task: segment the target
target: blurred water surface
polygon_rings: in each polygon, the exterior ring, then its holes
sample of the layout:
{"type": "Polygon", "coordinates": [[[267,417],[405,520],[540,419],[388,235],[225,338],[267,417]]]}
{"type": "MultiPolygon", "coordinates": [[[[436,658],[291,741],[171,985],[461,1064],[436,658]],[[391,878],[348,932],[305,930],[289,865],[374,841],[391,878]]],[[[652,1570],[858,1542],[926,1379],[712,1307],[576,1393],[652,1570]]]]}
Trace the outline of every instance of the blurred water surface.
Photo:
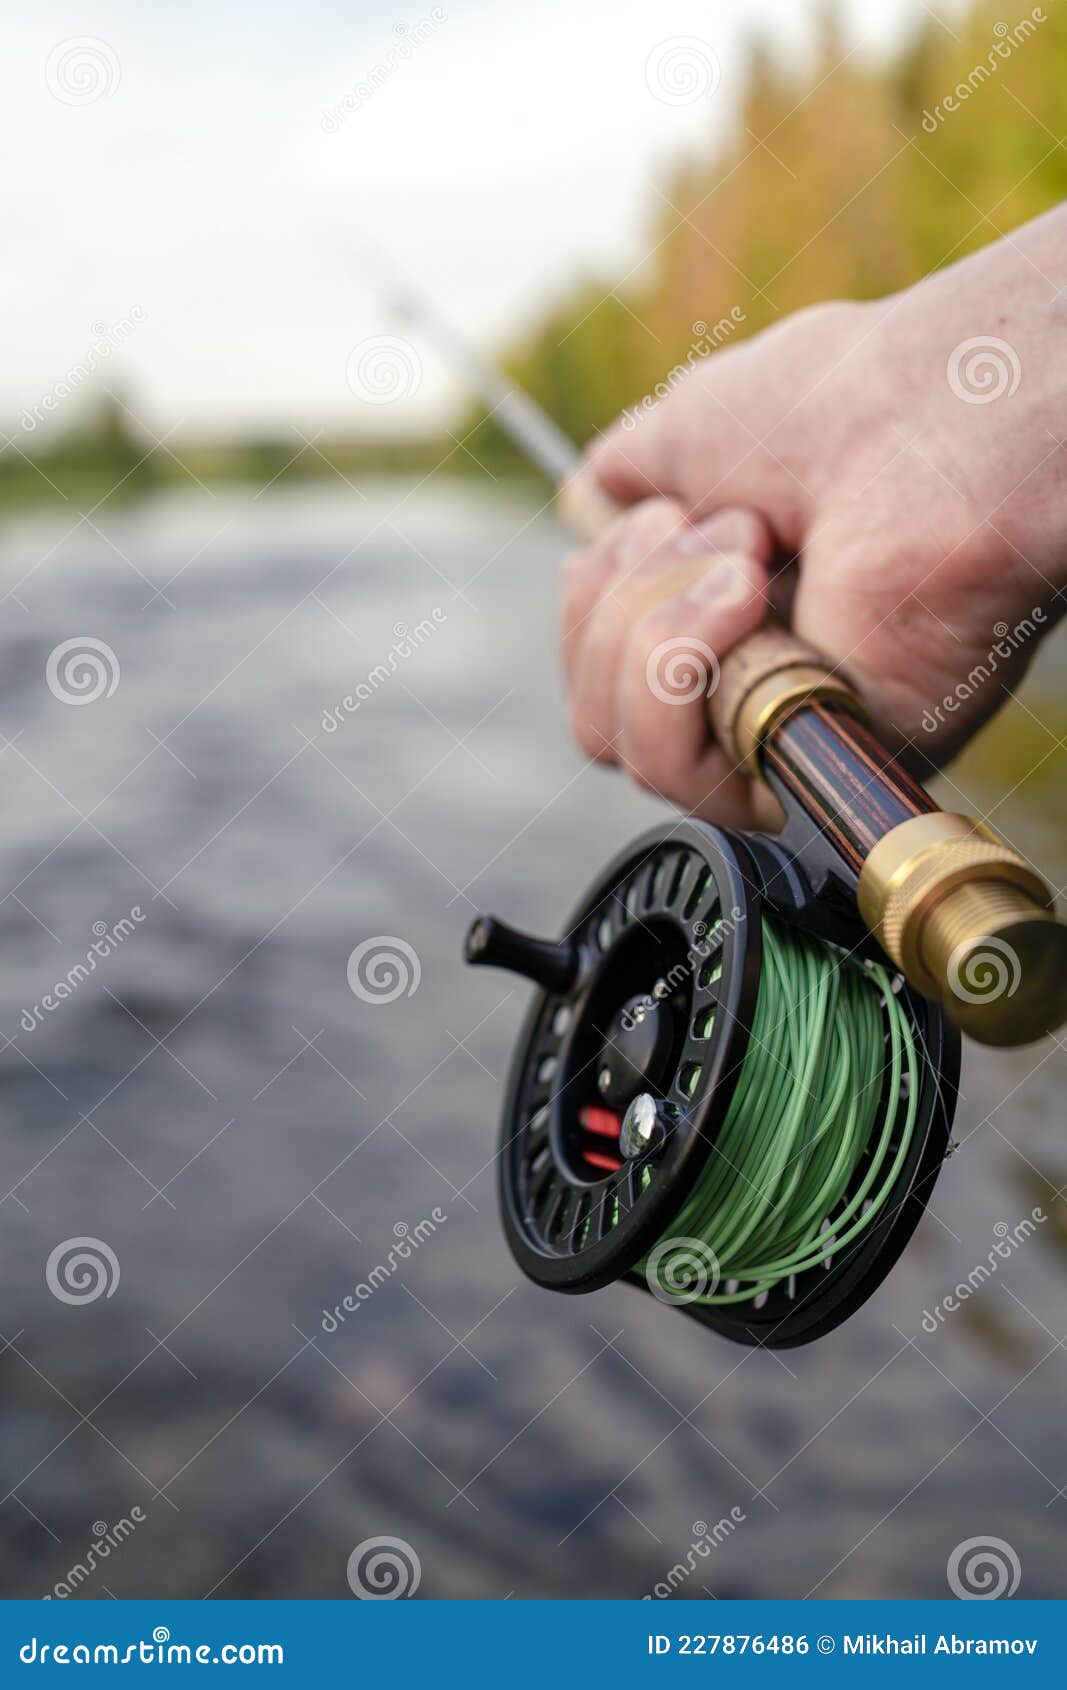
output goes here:
{"type": "MultiPolygon", "coordinates": [[[[641,1596],[732,1508],[745,1517],[678,1590],[686,1596],[941,1596],[948,1554],[962,1539],[995,1533],[1021,1557],[1023,1596],[1064,1596],[1063,1227],[1047,1189],[1067,1181],[1062,1102],[1067,1063],[1055,1044],[1001,1056],[967,1049],[955,1155],[907,1259],[859,1316],[817,1347],[778,1356],[733,1349],[628,1288],[556,1299],[519,1279],[497,1225],[493,1159],[502,1080],[526,988],[461,968],[461,936],[476,905],[551,929],[611,850],[662,811],[604,770],[586,768],[568,742],[553,653],[553,574],[561,538],[548,515],[459,487],[333,484],[250,493],[190,491],[77,518],[60,510],[7,520],[0,547],[4,800],[0,1080],[3,1100],[0,1564],[5,1596],[42,1596],[136,1505],[145,1520],[79,1589],[84,1596],[349,1596],[345,1563],[361,1539],[392,1535],[413,1546],[425,1596],[641,1596]],[[53,1246],[79,1236],[105,1241],[121,1265],[113,1295],[79,1306],[55,1298],[44,1275],[53,1246]],[[113,694],[78,708],[53,696],[45,667],[57,644],[86,635],[109,645],[122,672],[113,694]],[[361,1001],[346,980],[352,948],[379,934],[399,938],[418,956],[418,989],[389,1003],[361,1001]],[[965,1308],[930,1335],[922,1318],[1038,1202],[1053,1215],[965,1308]],[[447,1217],[358,1311],[324,1332],[322,1318],[434,1209],[447,1217]],[[134,929],[51,1013],[32,1008],[124,916],[134,929]],[[327,732],[323,715],[357,692],[361,702],[327,732]]],[[[1067,878],[1062,821],[1028,806],[1025,789],[995,816],[1059,882],[1067,878]]],[[[1049,657],[1027,696],[1036,713],[1058,670],[1049,657]]]]}

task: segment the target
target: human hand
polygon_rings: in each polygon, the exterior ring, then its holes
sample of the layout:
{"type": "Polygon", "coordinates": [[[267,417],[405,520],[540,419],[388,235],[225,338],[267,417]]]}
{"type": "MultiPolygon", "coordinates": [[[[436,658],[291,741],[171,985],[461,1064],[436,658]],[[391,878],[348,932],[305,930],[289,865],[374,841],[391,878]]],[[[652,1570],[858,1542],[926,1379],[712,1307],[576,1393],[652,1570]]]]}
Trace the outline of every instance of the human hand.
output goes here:
{"type": "Polygon", "coordinates": [[[1061,440],[1067,432],[1067,393],[1055,351],[1067,313],[1057,290],[1067,281],[1067,216],[1060,211],[898,296],[869,304],[833,304],[802,312],[746,344],[699,361],[653,412],[617,423],[587,456],[581,478],[630,509],[594,545],[567,560],[562,648],[576,736],[587,754],[625,766],[639,781],[697,813],[728,824],[753,820],[751,788],[707,739],[704,688],[684,703],[656,696],[654,654],[667,643],[719,659],[774,609],[856,683],[889,743],[919,768],[944,762],[1002,704],[1063,608],[1067,565],[1067,493],[1061,440]]]}

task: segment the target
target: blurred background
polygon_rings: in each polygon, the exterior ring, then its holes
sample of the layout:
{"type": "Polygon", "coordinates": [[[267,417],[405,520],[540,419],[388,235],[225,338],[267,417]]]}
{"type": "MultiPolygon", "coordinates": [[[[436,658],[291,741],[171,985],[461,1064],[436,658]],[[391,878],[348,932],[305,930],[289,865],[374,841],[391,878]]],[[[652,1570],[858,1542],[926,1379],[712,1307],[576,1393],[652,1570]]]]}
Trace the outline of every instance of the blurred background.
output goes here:
{"type": "MultiPolygon", "coordinates": [[[[678,1596],[943,1596],[950,1552],[971,1536],[1003,1538],[1021,1563],[1021,1596],[1062,1597],[1065,1206],[1062,1045],[998,1054],[967,1047],[954,1155],[913,1246],[871,1304],[816,1348],[777,1356],[734,1349],[627,1288],[557,1299],[519,1279],[496,1220],[494,1152],[502,1084],[526,989],[461,968],[461,937],[479,906],[549,931],[623,839],[664,812],[570,747],[553,651],[554,570],[564,542],[541,485],[414,326],[391,313],[380,279],[392,266],[526,383],[579,441],[646,395],[696,340],[723,345],[824,297],[875,297],[977,248],[1063,198],[1067,11],[921,3],[517,4],[212,8],[196,0],[181,9],[43,4],[11,26],[0,78],[13,152],[3,198],[13,264],[0,280],[9,332],[0,379],[0,682],[5,823],[0,858],[3,1311],[0,1336],[0,1571],[4,1596],[349,1597],[348,1556],[364,1539],[400,1538],[428,1597],[640,1597],[685,1562],[678,1596]],[[949,1320],[923,1318],[1037,1204],[1049,1218],[949,1320]],[[369,981],[349,964],[358,946],[397,961],[369,981]],[[708,1523],[735,1522],[707,1558],[690,1553],[708,1523]],[[356,1313],[329,1314],[388,1262],[356,1313]]],[[[1052,639],[1020,694],[940,783],[942,801],[989,817],[1059,885],[1066,881],[1064,641],[1052,639]]]]}

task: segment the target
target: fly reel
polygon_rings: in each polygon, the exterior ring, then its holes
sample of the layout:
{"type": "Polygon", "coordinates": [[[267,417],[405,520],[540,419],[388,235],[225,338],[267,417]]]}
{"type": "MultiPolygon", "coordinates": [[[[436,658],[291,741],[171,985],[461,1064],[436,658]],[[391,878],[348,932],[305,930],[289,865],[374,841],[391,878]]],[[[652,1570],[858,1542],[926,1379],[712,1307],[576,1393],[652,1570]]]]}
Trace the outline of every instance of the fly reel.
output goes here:
{"type": "MultiPolygon", "coordinates": [[[[811,1341],[839,1324],[873,1292],[895,1262],[921,1216],[948,1145],[958,1077],[959,1039],[944,1013],[890,970],[859,919],[823,880],[817,893],[803,863],[770,837],[733,835],[691,819],[666,825],[639,838],[612,861],[575,910],[558,944],[525,937],[491,917],[476,918],[467,939],[467,961],[511,968],[539,984],[513,1059],[500,1137],[500,1197],[508,1243],[522,1271],[544,1288],[581,1294],[626,1277],[723,1335],[746,1344],[786,1347],[811,1341]],[[795,1036],[806,1013],[815,1039],[827,1034],[825,995],[809,1003],[769,993],[768,971],[799,955],[813,961],[825,982],[845,974],[867,1016],[867,1114],[875,1126],[842,1156],[839,1113],[826,1104],[841,1075],[807,1068],[795,1036]],[[753,1232],[768,1229],[795,1264],[793,1271],[733,1271],[753,1253],[753,1232]],[[774,1137],[793,1112],[808,1124],[780,1144],[774,1137]],[[800,1111],[789,1093],[797,1084],[808,1094],[800,1111]],[[756,1143],[757,1115],[772,1134],[756,1143]]],[[[838,995],[837,1021],[852,1013],[838,995]]]]}
{"type": "Polygon", "coordinates": [[[1051,893],[1030,865],[986,824],[943,812],[878,741],[855,694],[815,651],[770,624],[729,653],[709,708],[712,730],[732,762],[769,785],[786,818],[779,835],[741,834],[682,819],[640,838],[611,863],[574,912],[559,943],[532,939],[481,916],[467,935],[467,961],[510,968],[539,984],[510,1072],[500,1151],[501,1204],[508,1241],[519,1266],[540,1286],[587,1293],[626,1277],[730,1339],[784,1348],[824,1335],[858,1308],[890,1271],[922,1214],[948,1147],[959,1073],[959,1027],[987,1045],[1023,1045],[1067,1021],[1067,928],[1055,918],[1051,893]]]}

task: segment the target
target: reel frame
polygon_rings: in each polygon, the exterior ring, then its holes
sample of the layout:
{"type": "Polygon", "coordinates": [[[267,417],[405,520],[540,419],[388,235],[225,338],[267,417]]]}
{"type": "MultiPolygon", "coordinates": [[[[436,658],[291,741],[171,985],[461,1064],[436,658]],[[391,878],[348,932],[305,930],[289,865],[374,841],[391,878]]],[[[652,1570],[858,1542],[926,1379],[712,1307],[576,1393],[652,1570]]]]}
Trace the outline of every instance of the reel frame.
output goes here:
{"type": "MultiPolygon", "coordinates": [[[[499,1191],[504,1228],[512,1254],[525,1274],[546,1289],[584,1295],[622,1278],[650,1293],[639,1263],[665,1237],[712,1153],[748,1051],[760,979],[763,912],[860,956],[884,958],[857,914],[850,872],[821,832],[787,801],[787,826],[780,836],[742,835],[686,819],[645,832],[612,859],[573,911],[566,928],[573,966],[567,982],[555,977],[529,1007],[511,1066],[501,1128],[499,1191]],[[673,1002],[671,1032],[643,1045],[654,1065],[650,1086],[677,1109],[678,1123],[658,1152],[618,1161],[614,1170],[583,1162],[580,1099],[594,1089],[590,1068],[641,973],[654,1009],[673,1002]],[[675,982],[656,1007],[648,974],[675,982]]],[[[654,1293],[711,1330],[742,1344],[786,1349],[825,1335],[867,1300],[896,1262],[921,1218],[949,1144],[959,1073],[959,1036],[942,1008],[919,995],[898,976],[895,984],[920,1044],[920,1098],[911,1144],[883,1214],[838,1256],[751,1300],[713,1306],[654,1293]]]]}

